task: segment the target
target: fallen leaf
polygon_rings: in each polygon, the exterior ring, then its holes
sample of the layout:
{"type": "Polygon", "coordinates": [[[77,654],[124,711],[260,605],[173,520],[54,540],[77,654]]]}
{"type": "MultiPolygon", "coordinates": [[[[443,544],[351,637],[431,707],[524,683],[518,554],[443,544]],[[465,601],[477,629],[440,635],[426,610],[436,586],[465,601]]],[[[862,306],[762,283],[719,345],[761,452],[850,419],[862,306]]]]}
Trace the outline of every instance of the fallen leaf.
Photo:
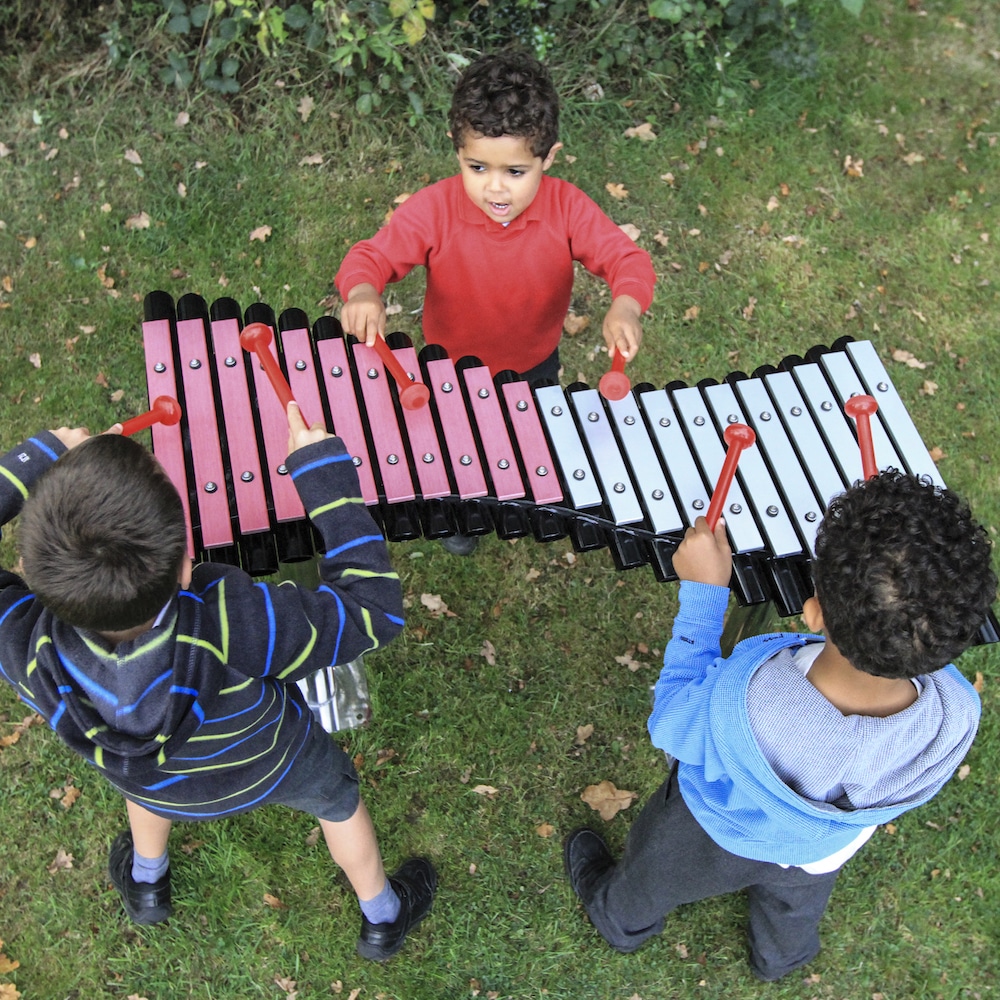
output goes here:
{"type": "Polygon", "coordinates": [[[653,236],[653,240],[662,246],[667,246],[669,242],[669,238],[661,229],[653,236]]]}
{"type": "Polygon", "coordinates": [[[182,127],[187,125],[190,121],[190,115],[185,111],[180,111],[175,118],[175,125],[182,127]]]}
{"type": "Polygon", "coordinates": [[[683,319],[686,321],[691,321],[696,320],[700,312],[700,307],[696,305],[690,307],[685,311],[683,319]]]}
{"type": "Polygon", "coordinates": [[[306,123],[315,107],[314,99],[308,95],[304,95],[297,106],[297,111],[302,121],[306,123]]]}
{"type": "Polygon", "coordinates": [[[438,594],[423,593],[420,598],[421,604],[429,610],[434,618],[443,616],[452,617],[457,617],[457,615],[449,610],[447,606],[438,594]]]}
{"type": "Polygon", "coordinates": [[[919,153],[911,152],[902,157],[903,162],[911,166],[925,161],[925,157],[919,153]]]}
{"type": "Polygon", "coordinates": [[[144,211],[128,217],[125,222],[125,228],[131,230],[150,229],[151,221],[150,216],[144,211]]]}
{"type": "Polygon", "coordinates": [[[37,352],[32,352],[28,359],[32,366],[36,368],[36,369],[40,369],[42,363],[40,354],[37,352]]]}
{"type": "Polygon", "coordinates": [[[566,334],[570,336],[575,336],[590,325],[590,316],[580,316],[571,311],[566,316],[563,322],[563,329],[566,334]]]}
{"type": "Polygon", "coordinates": [[[752,319],[757,302],[757,298],[753,296],[750,296],[747,305],[742,308],[742,313],[743,319],[748,321],[752,319]]]}
{"type": "Polygon", "coordinates": [[[492,643],[488,640],[484,640],[480,650],[480,655],[486,660],[489,665],[495,665],[496,661],[496,650],[492,643]]]}
{"type": "Polygon", "coordinates": [[[614,657],[616,663],[622,666],[626,666],[631,672],[635,672],[643,666],[641,662],[634,660],[630,652],[616,657],[614,657]]]}
{"type": "Polygon", "coordinates": [[[637,138],[643,141],[654,141],[657,135],[652,131],[652,126],[650,122],[644,122],[638,126],[625,129],[624,136],[630,138],[637,138]]]}
{"type": "Polygon", "coordinates": [[[387,316],[398,315],[403,311],[402,305],[398,303],[390,303],[385,310],[387,316]]]}
{"type": "Polygon", "coordinates": [[[772,195],[769,199],[767,203],[766,208],[768,212],[772,212],[776,210],[780,207],[780,202],[777,197],[772,195]]]}
{"type": "Polygon", "coordinates": [[[935,446],[929,450],[929,454],[932,460],[936,463],[942,461],[945,457],[944,451],[939,446],[935,446]]]}
{"type": "Polygon", "coordinates": [[[554,834],[555,829],[550,823],[543,823],[537,826],[535,831],[537,835],[543,838],[549,838],[554,834]]]}
{"type": "Polygon", "coordinates": [[[926,369],[927,363],[920,361],[909,351],[901,349],[894,349],[891,354],[892,360],[905,364],[909,367],[919,369],[926,369]]]}
{"type": "Polygon", "coordinates": [[[294,1000],[298,997],[297,982],[289,977],[280,977],[276,976],[273,983],[286,993],[286,1000],[294,1000]]]}
{"type": "Polygon", "coordinates": [[[124,159],[128,162],[134,165],[141,165],[143,162],[139,153],[133,149],[127,149],[124,155],[124,159]]]}
{"type": "Polygon", "coordinates": [[[957,776],[958,780],[963,781],[968,777],[971,772],[971,767],[967,764],[962,764],[957,771],[957,776]]]}
{"type": "Polygon", "coordinates": [[[852,177],[859,178],[863,176],[863,159],[859,159],[855,160],[849,153],[845,158],[843,164],[843,171],[847,176],[852,177]]]}
{"type": "Polygon", "coordinates": [[[925,380],[919,391],[921,395],[933,396],[938,388],[938,384],[930,380],[925,380]]]}
{"type": "Polygon", "coordinates": [[[70,809],[81,795],[80,789],[68,784],[65,788],[64,793],[60,799],[60,805],[66,810],[70,809]]]}
{"type": "Polygon", "coordinates": [[[973,687],[977,692],[982,693],[985,685],[985,681],[984,674],[980,671],[976,671],[975,680],[974,678],[973,687]]]}
{"type": "Polygon", "coordinates": [[[315,165],[322,165],[324,161],[322,154],[316,153],[302,158],[299,162],[298,166],[315,165]]]}
{"type": "Polygon", "coordinates": [[[541,576],[541,571],[534,567],[531,567],[528,571],[525,576],[525,580],[529,582],[533,581],[541,576]]]}
{"type": "Polygon", "coordinates": [[[73,855],[66,852],[63,848],[59,848],[54,859],[47,868],[48,873],[53,875],[62,870],[69,870],[73,868],[73,855]]]}
{"type": "Polygon", "coordinates": [[[319,841],[321,833],[321,827],[315,825],[309,832],[304,841],[305,846],[310,847],[310,848],[316,846],[319,841]]]}
{"type": "Polygon", "coordinates": [[[273,909],[284,909],[287,907],[277,897],[269,893],[263,893],[263,902],[269,907],[273,909]]]}
{"type": "Polygon", "coordinates": [[[267,238],[271,235],[272,231],[271,227],[268,225],[262,225],[251,231],[249,238],[250,242],[255,241],[265,242],[267,238]]]}
{"type": "Polygon", "coordinates": [[[574,741],[574,745],[581,746],[587,741],[594,732],[594,728],[593,724],[588,724],[577,727],[576,734],[574,741]]]}
{"type": "Polygon", "coordinates": [[[630,223],[620,224],[618,228],[628,236],[633,242],[637,242],[642,230],[630,223]]]}
{"type": "Polygon", "coordinates": [[[497,796],[499,790],[493,786],[482,784],[474,786],[471,790],[475,793],[484,796],[492,800],[497,796]]]}
{"type": "Polygon", "coordinates": [[[629,193],[622,183],[607,182],[605,188],[612,197],[618,200],[621,200],[627,198],[629,193]]]}
{"type": "Polygon", "coordinates": [[[631,791],[619,790],[612,782],[605,780],[595,785],[587,786],[581,795],[581,799],[601,815],[602,819],[609,821],[620,811],[629,807],[637,797],[637,793],[631,791]]]}

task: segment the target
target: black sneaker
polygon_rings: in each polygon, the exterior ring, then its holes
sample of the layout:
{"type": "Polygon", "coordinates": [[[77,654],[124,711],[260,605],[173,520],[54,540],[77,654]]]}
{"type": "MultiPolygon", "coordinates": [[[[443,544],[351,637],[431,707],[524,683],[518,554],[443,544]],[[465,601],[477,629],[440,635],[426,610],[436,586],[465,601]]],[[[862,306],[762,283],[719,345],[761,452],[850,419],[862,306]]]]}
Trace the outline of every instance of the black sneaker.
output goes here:
{"type": "Polygon", "coordinates": [[[169,870],[155,883],[138,883],[132,878],[133,850],[133,839],[130,831],[124,831],[117,836],[110,850],[108,868],[110,879],[121,896],[126,913],[135,924],[150,925],[166,921],[172,913],[170,878],[169,870]]]}
{"type": "Polygon", "coordinates": [[[479,540],[478,536],[456,534],[441,538],[440,541],[443,548],[452,555],[465,556],[470,556],[475,552],[479,544],[479,540]]]}
{"type": "Polygon", "coordinates": [[[425,916],[430,913],[437,882],[437,874],[431,863],[424,858],[414,858],[405,862],[388,880],[400,900],[401,908],[397,919],[390,923],[372,923],[363,916],[360,936],[357,943],[357,951],[362,957],[377,961],[385,961],[397,953],[402,947],[409,931],[416,927],[425,916]]]}
{"type": "Polygon", "coordinates": [[[586,908],[594,897],[595,887],[602,875],[614,866],[613,858],[603,839],[594,831],[588,828],[579,828],[569,834],[564,843],[564,864],[572,888],[586,908]]]}

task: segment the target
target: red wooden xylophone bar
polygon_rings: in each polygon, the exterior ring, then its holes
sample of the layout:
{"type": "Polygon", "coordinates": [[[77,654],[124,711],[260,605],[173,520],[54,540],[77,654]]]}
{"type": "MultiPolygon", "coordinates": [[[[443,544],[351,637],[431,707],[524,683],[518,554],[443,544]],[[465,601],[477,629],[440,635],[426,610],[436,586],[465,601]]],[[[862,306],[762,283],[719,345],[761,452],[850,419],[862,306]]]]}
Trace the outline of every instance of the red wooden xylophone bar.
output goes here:
{"type": "Polygon", "coordinates": [[[879,406],[868,422],[878,464],[942,480],[871,342],[846,339],[747,374],[733,372],[721,382],[639,384],[619,399],[608,399],[586,384],[530,386],[512,372],[492,373],[474,358],[450,359],[438,346],[416,351],[402,333],[386,338],[405,373],[429,387],[428,406],[401,407],[398,387],[375,351],[344,336],[337,320],[323,315],[311,326],[302,310],[288,308],[278,318],[261,302],[242,312],[234,299],[221,298],[208,307],[202,297],[151,292],[145,299],[144,339],[149,397],[167,395],[179,399],[184,416],[177,426],[153,425],[153,449],[180,490],[189,517],[191,553],[197,558],[236,562],[253,575],[268,575],[282,562],[311,558],[316,540],[285,468],[288,422],[261,364],[239,347],[242,325],[262,322],[274,331],[273,350],[308,423],[320,420],[343,439],[357,466],[363,497],[391,541],[487,533],[549,541],[568,536],[578,552],[608,547],[618,569],[650,565],[658,580],[674,580],[671,557],[687,526],[706,511],[725,459],[724,431],[738,422],[753,428],[755,441],[744,451],[723,511],[734,552],[734,591],[743,606],[773,601],[782,615],[796,614],[812,591],[809,567],[816,530],[829,499],[865,476],[855,423],[843,407],[853,396],[872,395],[879,406]]]}

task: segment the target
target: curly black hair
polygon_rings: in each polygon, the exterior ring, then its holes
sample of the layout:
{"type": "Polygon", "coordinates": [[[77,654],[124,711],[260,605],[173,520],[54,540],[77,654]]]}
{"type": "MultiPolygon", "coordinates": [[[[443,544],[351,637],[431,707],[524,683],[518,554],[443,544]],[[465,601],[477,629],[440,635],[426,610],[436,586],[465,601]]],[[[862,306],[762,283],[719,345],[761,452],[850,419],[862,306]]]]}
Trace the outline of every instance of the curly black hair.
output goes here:
{"type": "Polygon", "coordinates": [[[991,543],[983,526],[974,521],[967,503],[953,491],[933,485],[929,480],[890,469],[849,489],[831,502],[816,539],[813,575],[828,637],[855,668],[876,676],[908,679],[937,670],[952,661],[971,643],[995,599],[998,580],[991,566],[991,543]]]}
{"type": "Polygon", "coordinates": [[[486,137],[517,136],[526,139],[533,155],[545,158],[557,140],[559,107],[558,96],[548,71],[538,60],[524,52],[510,50],[481,56],[468,66],[461,76],[454,90],[449,118],[452,141],[456,152],[461,148],[469,131],[486,137]]]}

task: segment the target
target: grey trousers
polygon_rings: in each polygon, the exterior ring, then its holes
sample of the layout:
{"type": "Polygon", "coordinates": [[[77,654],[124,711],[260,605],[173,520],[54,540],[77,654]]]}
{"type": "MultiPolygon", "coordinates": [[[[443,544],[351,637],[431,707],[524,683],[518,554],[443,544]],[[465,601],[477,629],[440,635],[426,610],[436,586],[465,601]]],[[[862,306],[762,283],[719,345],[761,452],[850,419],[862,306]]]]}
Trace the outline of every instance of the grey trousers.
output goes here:
{"type": "Polygon", "coordinates": [[[707,835],[691,813],[677,787],[676,768],[656,792],[631,827],[621,861],[603,875],[586,910],[593,924],[607,941],[620,951],[631,951],[663,929],[665,916],[681,904],[746,889],[749,908],[748,938],[751,965],[756,976],[767,981],[778,979],[813,959],[820,950],[818,927],[839,872],[812,876],[799,868],[741,858],[722,849],[707,835]]]}

